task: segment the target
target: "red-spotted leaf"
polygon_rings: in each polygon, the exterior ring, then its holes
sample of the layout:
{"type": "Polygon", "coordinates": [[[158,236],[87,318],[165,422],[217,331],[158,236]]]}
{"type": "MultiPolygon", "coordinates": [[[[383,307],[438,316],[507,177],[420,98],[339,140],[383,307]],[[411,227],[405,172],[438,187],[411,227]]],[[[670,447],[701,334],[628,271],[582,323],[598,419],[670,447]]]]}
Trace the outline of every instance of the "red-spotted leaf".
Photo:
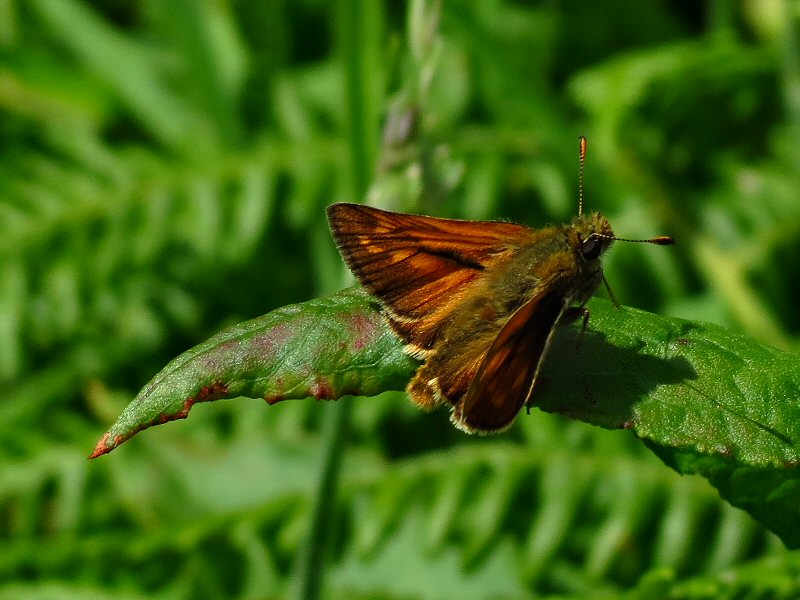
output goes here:
{"type": "Polygon", "coordinates": [[[265,399],[270,405],[282,400],[312,397],[319,399],[336,399],[346,395],[372,396],[387,390],[402,390],[419,364],[402,352],[402,344],[386,325],[373,299],[359,288],[351,288],[328,297],[280,308],[261,317],[231,327],[174,359],[146,385],[97,444],[91,456],[95,458],[109,452],[138,432],[151,426],[187,417],[192,406],[197,403],[240,396],[265,399]]]}

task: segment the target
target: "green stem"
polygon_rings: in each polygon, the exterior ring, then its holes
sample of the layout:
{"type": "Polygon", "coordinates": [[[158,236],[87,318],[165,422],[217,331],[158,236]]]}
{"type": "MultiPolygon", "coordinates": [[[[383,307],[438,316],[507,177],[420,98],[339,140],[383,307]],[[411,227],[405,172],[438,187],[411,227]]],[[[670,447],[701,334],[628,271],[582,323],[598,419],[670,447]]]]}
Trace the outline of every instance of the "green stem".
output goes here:
{"type": "Polygon", "coordinates": [[[336,514],[335,507],[345,435],[349,425],[352,403],[346,400],[330,406],[331,418],[327,421],[324,433],[323,456],[319,479],[308,535],[303,553],[300,559],[299,583],[297,595],[298,600],[316,600],[321,597],[325,556],[331,531],[332,516],[336,514]]]}

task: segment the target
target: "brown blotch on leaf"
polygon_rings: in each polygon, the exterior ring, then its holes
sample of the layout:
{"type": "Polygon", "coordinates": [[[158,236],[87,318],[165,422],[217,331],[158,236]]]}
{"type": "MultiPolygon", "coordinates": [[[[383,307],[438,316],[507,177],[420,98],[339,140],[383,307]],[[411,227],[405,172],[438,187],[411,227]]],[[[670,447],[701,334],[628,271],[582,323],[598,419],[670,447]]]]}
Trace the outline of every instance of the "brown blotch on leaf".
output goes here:
{"type": "Polygon", "coordinates": [[[352,344],[354,350],[361,350],[368,345],[369,340],[375,336],[376,326],[375,320],[362,315],[353,315],[349,320],[350,332],[353,339],[352,344]]]}
{"type": "Polygon", "coordinates": [[[105,433],[97,443],[92,453],[90,454],[89,459],[93,459],[98,457],[110,451],[109,444],[108,445],[109,434],[105,433]]]}
{"type": "Polygon", "coordinates": [[[195,403],[211,401],[225,397],[228,392],[228,387],[220,382],[214,382],[208,386],[204,386],[195,396],[188,397],[184,402],[181,409],[174,413],[162,413],[150,421],[141,424],[129,432],[111,437],[109,433],[104,434],[89,457],[93,459],[108,453],[137,433],[154,425],[187,418],[191,408],[195,403]]]}
{"type": "Polygon", "coordinates": [[[190,398],[186,401],[193,400],[191,404],[216,400],[224,397],[228,392],[228,386],[220,382],[213,382],[211,385],[203,387],[194,399],[190,398]]]}
{"type": "Polygon", "coordinates": [[[293,333],[292,328],[284,323],[271,328],[268,332],[260,333],[252,338],[252,343],[261,355],[266,356],[270,356],[274,354],[276,350],[283,347],[291,340],[293,333]]]}
{"type": "Polygon", "coordinates": [[[328,381],[322,380],[315,380],[310,388],[311,395],[318,400],[328,400],[335,399],[334,393],[328,381]]]}
{"type": "Polygon", "coordinates": [[[264,399],[270,406],[282,401],[285,398],[281,395],[277,394],[274,395],[268,395],[264,397],[264,399]]]}

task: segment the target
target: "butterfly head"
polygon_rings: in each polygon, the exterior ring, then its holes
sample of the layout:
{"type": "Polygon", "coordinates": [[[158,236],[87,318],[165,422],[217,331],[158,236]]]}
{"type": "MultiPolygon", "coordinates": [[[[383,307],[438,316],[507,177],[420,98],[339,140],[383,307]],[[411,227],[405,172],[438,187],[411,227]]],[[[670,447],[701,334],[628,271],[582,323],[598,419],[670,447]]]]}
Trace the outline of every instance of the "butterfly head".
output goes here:
{"type": "Polygon", "coordinates": [[[607,219],[599,213],[578,216],[569,227],[568,235],[570,244],[580,259],[586,263],[595,263],[609,247],[615,238],[613,231],[607,219]]]}
{"type": "MultiPolygon", "coordinates": [[[[575,280],[575,299],[586,302],[604,279],[600,258],[614,241],[621,241],[637,243],[646,243],[658,245],[670,245],[674,243],[671,237],[663,236],[647,239],[633,239],[616,237],[607,219],[599,213],[593,213],[586,215],[579,215],[566,230],[566,236],[568,244],[576,256],[579,274],[575,280]]],[[[615,304],[619,304],[614,298],[606,281],[607,287],[615,304]]]]}

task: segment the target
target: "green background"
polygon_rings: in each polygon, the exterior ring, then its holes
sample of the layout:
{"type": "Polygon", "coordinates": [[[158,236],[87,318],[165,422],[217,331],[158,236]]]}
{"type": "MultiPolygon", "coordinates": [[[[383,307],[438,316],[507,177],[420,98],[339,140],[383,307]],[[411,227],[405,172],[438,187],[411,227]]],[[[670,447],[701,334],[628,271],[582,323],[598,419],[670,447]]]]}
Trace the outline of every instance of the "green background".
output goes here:
{"type": "Polygon", "coordinates": [[[330,527],[320,570],[323,598],[386,599],[577,597],[797,597],[800,560],[744,513],[723,503],[705,480],[673,474],[626,432],[609,432],[535,411],[502,436],[472,439],[451,428],[445,411],[422,414],[400,393],[331,403],[296,401],[272,406],[245,400],[196,407],[190,420],[144,432],[104,459],[85,460],[97,439],[145,383],[171,358],[231,324],[350,284],[327,232],[323,207],[335,201],[371,200],[388,208],[470,218],[505,218],[535,226],[570,220],[577,210],[577,136],[587,135],[586,208],[604,212],[620,237],[674,236],[675,248],[616,244],[606,259],[606,275],[621,303],[663,314],[719,323],[782,349],[796,349],[800,213],[800,57],[797,33],[800,3],[775,0],[687,2],[443,2],[438,20],[435,2],[297,2],[1,0],[0,19],[0,376],[5,392],[0,400],[0,598],[287,598],[307,595],[309,523],[315,513],[330,527]],[[339,495],[318,501],[320,474],[336,421],[352,418],[341,446],[339,495]]]}

